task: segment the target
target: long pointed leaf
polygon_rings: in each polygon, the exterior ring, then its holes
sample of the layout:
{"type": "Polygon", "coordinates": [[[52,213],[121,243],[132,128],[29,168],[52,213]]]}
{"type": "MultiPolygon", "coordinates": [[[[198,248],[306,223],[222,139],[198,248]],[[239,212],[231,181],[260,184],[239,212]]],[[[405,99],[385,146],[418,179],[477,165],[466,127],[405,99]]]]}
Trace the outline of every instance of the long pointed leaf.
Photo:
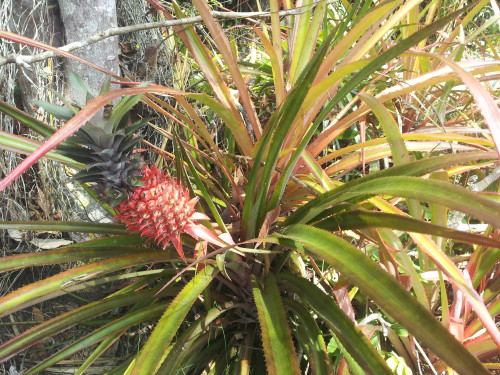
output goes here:
{"type": "Polygon", "coordinates": [[[330,34],[320,49],[302,73],[299,80],[300,84],[289,95],[277,113],[273,115],[274,121],[267,124],[267,129],[257,145],[257,150],[254,158],[254,162],[248,183],[244,208],[242,218],[242,222],[245,238],[250,238],[255,237],[257,228],[259,228],[267,212],[267,197],[272,178],[284,140],[294,121],[310,88],[315,77],[320,64],[334,35],[330,34]],[[262,165],[264,154],[266,157],[265,163],[261,172],[262,165]]]}
{"type": "Polygon", "coordinates": [[[23,332],[0,345],[0,362],[4,361],[21,351],[33,345],[39,341],[87,320],[94,318],[110,310],[135,303],[140,299],[153,297],[154,291],[141,291],[139,292],[134,292],[123,295],[112,296],[102,300],[100,300],[65,313],[23,332]]]}
{"type": "Polygon", "coordinates": [[[193,346],[198,346],[196,342],[207,330],[214,320],[218,318],[233,306],[228,308],[214,308],[210,310],[202,317],[192,324],[176,341],[169,351],[167,356],[158,371],[161,374],[169,375],[170,374],[177,374],[182,366],[184,365],[186,358],[189,358],[190,354],[193,354],[193,346]]]}
{"type": "Polygon", "coordinates": [[[27,125],[34,131],[43,136],[47,137],[52,135],[56,130],[50,127],[50,126],[43,122],[16,108],[0,100],[0,111],[17,120],[27,125]]]}
{"type": "Polygon", "coordinates": [[[449,22],[454,18],[471,7],[469,6],[442,18],[434,23],[413,34],[385,52],[373,60],[365,67],[346,82],[346,83],[337,93],[325,106],[321,112],[316,118],[313,125],[310,128],[307,134],[302,141],[300,146],[295,151],[282,177],[283,181],[280,181],[280,187],[273,196],[269,210],[275,206],[279,196],[283,190],[285,179],[289,178],[291,169],[295,166],[299,156],[305,147],[307,142],[324,119],[339,102],[346,97],[346,95],[365,79],[387,62],[396,57],[423,39],[431,35],[449,22]]]}
{"type": "Polygon", "coordinates": [[[38,299],[50,293],[61,289],[68,285],[92,278],[98,275],[102,275],[126,268],[144,264],[168,261],[177,258],[173,252],[160,252],[156,251],[108,259],[97,262],[87,265],[76,267],[53,276],[36,282],[18,289],[0,298],[0,317],[6,314],[37,303],[38,299]]]}
{"type": "Polygon", "coordinates": [[[193,4],[195,5],[203,19],[205,24],[213,38],[214,42],[217,46],[231,75],[231,77],[247,114],[257,139],[261,136],[261,131],[259,122],[256,114],[250,99],[249,91],[245,82],[242,76],[235,57],[234,56],[228,39],[220,23],[216,22],[211,13],[211,10],[206,0],[193,0],[193,4]]]}
{"type": "Polygon", "coordinates": [[[366,182],[341,193],[342,197],[338,196],[333,199],[332,203],[336,203],[340,201],[361,200],[380,194],[390,195],[400,197],[417,199],[443,205],[455,210],[463,212],[480,219],[488,223],[500,228],[500,204],[459,186],[447,182],[432,180],[427,180],[415,177],[398,176],[400,177],[386,177],[366,182]]]}
{"type": "Polygon", "coordinates": [[[278,275],[278,279],[283,285],[283,289],[294,292],[318,314],[332,330],[346,348],[349,353],[365,371],[374,375],[388,374],[392,373],[383,359],[368,340],[354,324],[352,320],[345,314],[332,297],[328,296],[316,286],[305,279],[288,273],[283,273],[278,275]]]}
{"type": "Polygon", "coordinates": [[[142,322],[157,318],[165,309],[168,304],[166,303],[159,304],[148,306],[140,310],[131,312],[107,325],[94,331],[76,342],[65,348],[48,359],[41,362],[40,364],[26,372],[25,375],[32,375],[36,374],[50,366],[80,351],[105,339],[123,330],[142,322]]]}
{"type": "Polygon", "coordinates": [[[139,247],[117,247],[113,246],[97,247],[81,247],[71,246],[33,253],[24,253],[3,257],[0,263],[0,272],[2,272],[34,266],[38,266],[56,264],[60,264],[69,262],[82,261],[100,258],[109,258],[117,256],[122,256],[143,253],[148,253],[155,250],[139,247]]]}
{"type": "Polygon", "coordinates": [[[440,59],[452,68],[464,83],[470,91],[474,99],[484,118],[486,123],[490,130],[491,135],[494,141],[499,159],[500,159],[500,109],[492,96],[473,75],[462,68],[451,59],[436,54],[426,53],[418,53],[422,55],[440,59]]]}
{"type": "Polygon", "coordinates": [[[473,152],[469,153],[463,153],[429,158],[416,161],[377,172],[352,181],[325,193],[306,204],[301,207],[285,221],[285,225],[289,225],[299,223],[303,223],[320,213],[324,209],[330,206],[330,201],[332,197],[349,190],[360,184],[380,178],[392,176],[417,176],[421,175],[454,165],[477,160],[481,160],[495,158],[494,153],[473,152]]]}
{"type": "Polygon", "coordinates": [[[353,230],[367,228],[388,228],[403,231],[429,234],[453,239],[455,240],[487,247],[500,247],[500,241],[495,239],[479,235],[451,229],[405,216],[387,213],[360,211],[351,211],[338,214],[314,224],[315,227],[332,231],[353,230]]]}
{"type": "Polygon", "coordinates": [[[0,221],[0,229],[13,229],[22,230],[45,231],[77,232],[85,233],[108,234],[112,234],[121,235],[130,233],[121,224],[103,223],[77,222],[65,221],[0,221]]]}
{"type": "Polygon", "coordinates": [[[308,310],[304,306],[292,299],[286,298],[284,302],[287,308],[291,309],[298,319],[299,323],[296,329],[298,330],[298,341],[302,340],[301,344],[307,352],[307,355],[311,365],[312,373],[316,375],[331,374],[329,367],[327,349],[322,334],[318,326],[308,310]]]}
{"type": "Polygon", "coordinates": [[[268,373],[272,375],[289,374],[300,374],[299,367],[290,331],[278,288],[274,277],[270,273],[263,282],[265,283],[261,286],[256,279],[252,280],[252,287],[254,299],[257,309],[262,335],[262,340],[268,373]]]}
{"type": "Polygon", "coordinates": [[[310,226],[296,225],[285,229],[283,239],[291,239],[319,256],[334,267],[342,274],[348,278],[382,308],[449,365],[460,373],[467,374],[488,374],[488,372],[475,357],[468,352],[444,327],[393,278],[384,271],[374,262],[359,250],[332,234],[310,226]]]}
{"type": "MultiPolygon", "coordinates": [[[[22,155],[28,155],[36,151],[42,144],[41,142],[21,136],[1,131],[0,132],[0,148],[8,151],[15,152],[22,155]]],[[[86,166],[78,162],[67,156],[62,155],[58,152],[54,151],[49,151],[44,157],[67,165],[78,170],[82,169],[86,166]]]]}
{"type": "Polygon", "coordinates": [[[195,301],[210,283],[213,279],[216,273],[216,269],[211,266],[206,266],[203,270],[196,275],[183,289],[172,302],[159,321],[148,340],[142,349],[132,368],[131,375],[151,375],[155,374],[157,369],[163,361],[165,352],[195,301]]]}

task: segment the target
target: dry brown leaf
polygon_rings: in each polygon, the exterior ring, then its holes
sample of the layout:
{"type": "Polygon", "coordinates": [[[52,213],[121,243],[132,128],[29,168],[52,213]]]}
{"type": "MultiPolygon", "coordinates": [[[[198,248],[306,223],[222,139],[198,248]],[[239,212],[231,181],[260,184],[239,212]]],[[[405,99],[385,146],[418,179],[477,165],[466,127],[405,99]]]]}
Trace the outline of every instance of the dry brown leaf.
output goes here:
{"type": "Polygon", "coordinates": [[[39,308],[33,307],[32,310],[33,316],[33,320],[36,322],[43,322],[44,320],[44,316],[42,312],[39,308]]]}
{"type": "Polygon", "coordinates": [[[50,203],[45,194],[38,186],[37,188],[38,194],[36,200],[36,202],[43,212],[46,217],[49,218],[50,216],[51,211],[51,207],[50,203]]]}

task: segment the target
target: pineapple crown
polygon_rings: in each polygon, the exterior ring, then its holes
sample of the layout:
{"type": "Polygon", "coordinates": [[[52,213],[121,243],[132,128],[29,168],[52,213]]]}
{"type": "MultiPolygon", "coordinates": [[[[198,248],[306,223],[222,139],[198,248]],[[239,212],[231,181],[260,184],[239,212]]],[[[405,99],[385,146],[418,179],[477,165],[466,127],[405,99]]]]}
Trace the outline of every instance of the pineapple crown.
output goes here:
{"type": "MultiPolygon", "coordinates": [[[[132,124],[130,118],[130,111],[140,100],[142,95],[124,97],[115,105],[106,107],[100,111],[72,137],[59,147],[59,151],[65,155],[85,165],[85,169],[76,173],[72,178],[82,183],[89,183],[102,200],[114,206],[126,199],[134,188],[141,185],[141,170],[143,162],[139,155],[132,153],[142,138],[134,134],[150,119],[142,119],[132,124]]],[[[69,120],[94,97],[88,85],[76,74],[70,73],[69,82],[74,104],[70,102],[60,94],[55,93],[66,106],[60,106],[45,102],[36,102],[39,106],[53,116],[62,120],[69,120]]],[[[108,80],[101,88],[100,95],[110,91],[110,81],[108,80]]]]}

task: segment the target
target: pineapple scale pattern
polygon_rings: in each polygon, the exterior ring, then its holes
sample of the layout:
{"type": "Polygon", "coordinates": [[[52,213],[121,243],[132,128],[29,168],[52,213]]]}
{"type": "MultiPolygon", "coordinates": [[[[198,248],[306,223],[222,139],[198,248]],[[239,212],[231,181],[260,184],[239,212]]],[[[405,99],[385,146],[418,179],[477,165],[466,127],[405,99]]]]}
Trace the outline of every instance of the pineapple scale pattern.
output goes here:
{"type": "Polygon", "coordinates": [[[195,208],[198,198],[190,199],[188,191],[176,180],[159,171],[156,167],[145,166],[142,170],[142,185],[134,189],[128,199],[120,203],[116,208],[121,213],[114,217],[127,225],[127,229],[136,233],[140,233],[142,237],[153,239],[165,248],[172,242],[176,245],[180,245],[180,234],[186,231],[187,226],[198,225],[194,219],[195,213],[195,208]]]}

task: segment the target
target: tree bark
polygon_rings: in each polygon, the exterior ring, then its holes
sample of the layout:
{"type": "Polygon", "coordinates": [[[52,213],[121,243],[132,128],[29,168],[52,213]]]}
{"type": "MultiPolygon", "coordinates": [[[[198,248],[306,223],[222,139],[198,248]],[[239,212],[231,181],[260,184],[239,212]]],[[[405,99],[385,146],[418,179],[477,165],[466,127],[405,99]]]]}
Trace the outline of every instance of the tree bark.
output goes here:
{"type": "MultiPolygon", "coordinates": [[[[81,0],[77,1],[71,0],[59,0],[59,4],[61,15],[65,30],[66,42],[69,43],[82,40],[99,32],[118,25],[116,11],[116,5],[115,0],[81,0]]],[[[118,55],[119,50],[118,37],[113,37],[101,41],[76,52],[75,54],[86,60],[102,67],[116,74],[120,74],[118,55]]],[[[108,78],[105,74],[78,62],[68,59],[66,63],[66,73],[71,72],[78,74],[89,86],[94,91],[93,94],[98,94],[100,88],[103,82],[108,78]]]]}

